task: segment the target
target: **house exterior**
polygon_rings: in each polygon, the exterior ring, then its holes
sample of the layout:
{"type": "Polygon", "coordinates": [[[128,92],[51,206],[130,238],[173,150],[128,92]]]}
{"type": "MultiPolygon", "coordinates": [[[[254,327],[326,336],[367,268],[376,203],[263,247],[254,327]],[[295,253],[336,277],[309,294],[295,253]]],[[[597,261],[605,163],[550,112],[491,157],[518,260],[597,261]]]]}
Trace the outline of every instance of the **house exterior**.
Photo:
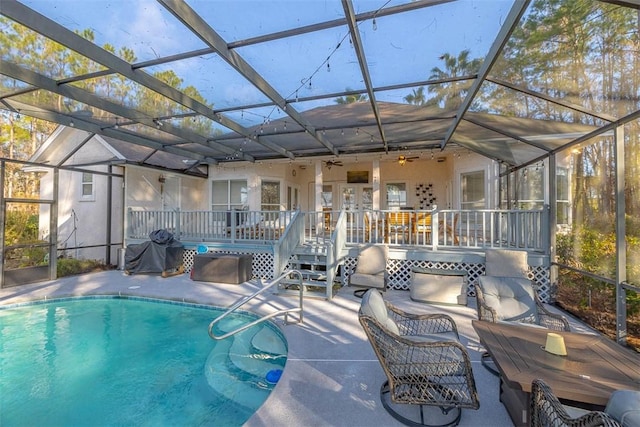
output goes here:
{"type": "Polygon", "coordinates": [[[41,171],[41,199],[52,200],[57,175],[58,203],[41,205],[40,234],[43,239],[55,237],[58,257],[94,259],[122,266],[125,246],[147,240],[150,231],[164,227],[177,234],[185,246],[185,263],[188,271],[197,251],[203,244],[211,251],[254,253],[254,275],[266,279],[274,278],[296,258],[294,248],[310,238],[335,239],[334,229],[344,211],[346,232],[341,244],[342,250],[328,257],[326,246],[317,243],[315,250],[333,260],[335,273],[342,264],[347,274],[341,280],[346,285],[348,273],[355,264],[357,246],[368,241],[389,245],[396,272],[391,285],[402,290],[409,286],[409,273],[412,266],[454,268],[464,264],[474,278],[482,273],[482,251],[484,247],[504,244],[511,237],[495,237],[496,231],[486,221],[506,215],[500,208],[534,209],[529,233],[535,234],[536,243],[531,246],[519,239],[516,244],[534,251],[531,258],[540,282],[547,286],[549,258],[541,241],[547,219],[543,208],[549,202],[541,184],[546,181],[544,164],[532,165],[517,183],[505,183],[497,163],[483,156],[467,151],[389,153],[328,159],[308,158],[290,162],[236,162],[193,169],[187,174],[188,162],[176,156],[61,125],[30,159],[35,164],[57,165],[59,168],[30,166],[41,171]],[[414,237],[389,238],[381,229],[390,229],[387,219],[388,212],[397,211],[427,212],[440,223],[432,228],[446,231],[444,236],[418,235],[419,227],[414,227],[414,237]],[[257,232],[246,232],[246,225],[254,213],[264,222],[277,223],[280,229],[274,232],[270,225],[257,232]],[[504,198],[516,192],[530,198],[521,203],[505,202],[504,198]],[[57,211],[57,228],[52,236],[50,217],[53,209],[57,211]],[[301,237],[283,236],[286,227],[298,229],[301,237]],[[296,212],[304,212],[305,224],[295,228],[296,212]],[[377,231],[365,217],[369,211],[374,213],[377,231]],[[232,218],[232,211],[242,212],[232,218]]]}
{"type": "MultiPolygon", "coordinates": [[[[131,144],[68,127],[60,126],[31,158],[30,162],[51,165],[60,165],[57,214],[58,218],[58,249],[70,248],[63,255],[78,258],[104,259],[104,248],[86,247],[105,243],[105,236],[113,243],[123,242],[126,212],[130,209],[141,210],[180,210],[184,211],[244,209],[253,210],[299,210],[304,211],[412,208],[417,209],[456,209],[467,207],[491,209],[498,207],[498,166],[486,157],[471,153],[411,153],[404,165],[399,164],[397,155],[347,158],[341,161],[312,159],[289,162],[226,164],[222,166],[210,166],[206,177],[193,177],[170,169],[177,161],[166,156],[167,163],[153,167],[135,165],[138,160],[131,144]],[[111,225],[111,234],[97,232],[96,224],[106,224],[108,220],[111,225]]],[[[41,167],[41,198],[53,199],[53,168],[41,167]]],[[[50,234],[50,204],[41,208],[40,235],[44,237],[50,234]]]]}

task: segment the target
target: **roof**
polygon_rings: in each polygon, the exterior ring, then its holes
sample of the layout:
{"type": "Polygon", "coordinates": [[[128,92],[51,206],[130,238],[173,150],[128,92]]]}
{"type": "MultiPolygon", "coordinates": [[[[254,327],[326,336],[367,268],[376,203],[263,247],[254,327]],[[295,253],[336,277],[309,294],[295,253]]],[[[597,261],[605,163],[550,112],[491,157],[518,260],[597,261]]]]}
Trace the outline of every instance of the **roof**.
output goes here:
{"type": "Polygon", "coordinates": [[[130,144],[117,149],[135,159],[159,151],[184,164],[215,164],[225,162],[303,159],[313,157],[363,156],[405,151],[463,150],[474,151],[511,167],[524,166],[640,118],[640,83],[636,48],[625,31],[637,31],[639,3],[635,0],[543,2],[498,0],[485,2],[435,0],[215,1],[141,0],[133,3],[122,0],[94,0],[89,8],[73,2],[3,0],[1,9],[4,47],[0,64],[0,108],[70,126],[130,144]],[[605,38],[606,28],[621,28],[614,42],[605,38]]]}

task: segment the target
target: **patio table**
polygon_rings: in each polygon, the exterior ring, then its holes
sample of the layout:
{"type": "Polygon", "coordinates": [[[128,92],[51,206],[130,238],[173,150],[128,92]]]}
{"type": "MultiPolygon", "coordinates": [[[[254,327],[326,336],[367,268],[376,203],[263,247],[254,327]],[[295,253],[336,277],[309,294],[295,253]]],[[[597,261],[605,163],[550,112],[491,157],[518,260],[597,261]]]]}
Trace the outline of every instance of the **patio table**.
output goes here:
{"type": "Polygon", "coordinates": [[[530,421],[530,400],[531,384],[534,379],[541,378],[548,384],[563,403],[589,410],[603,410],[612,392],[619,389],[640,390],[640,355],[616,343],[602,335],[552,331],[537,327],[473,320],[472,324],[478,335],[480,342],[492,357],[500,373],[500,400],[505,406],[515,426],[528,426],[530,421]],[[548,332],[560,334],[564,339],[568,356],[558,356],[543,350],[548,332]]]}

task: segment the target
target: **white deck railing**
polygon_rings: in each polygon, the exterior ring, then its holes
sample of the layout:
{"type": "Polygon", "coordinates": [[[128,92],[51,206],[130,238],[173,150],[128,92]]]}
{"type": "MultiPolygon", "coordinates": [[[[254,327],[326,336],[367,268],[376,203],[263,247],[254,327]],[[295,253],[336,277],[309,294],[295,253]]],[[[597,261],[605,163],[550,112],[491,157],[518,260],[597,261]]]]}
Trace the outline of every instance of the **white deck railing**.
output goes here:
{"type": "MultiPolygon", "coordinates": [[[[435,250],[439,248],[485,248],[489,247],[516,248],[544,251],[548,244],[545,230],[549,227],[548,210],[381,210],[345,211],[345,220],[340,222],[346,244],[375,243],[385,243],[391,246],[412,246],[427,247],[435,250]]],[[[165,229],[173,233],[178,240],[195,242],[218,241],[238,242],[243,241],[278,241],[289,226],[296,211],[150,211],[129,209],[127,221],[127,238],[147,239],[151,231],[165,229]]],[[[340,211],[304,212],[304,226],[301,231],[306,240],[328,240],[335,230],[340,211]]]]}

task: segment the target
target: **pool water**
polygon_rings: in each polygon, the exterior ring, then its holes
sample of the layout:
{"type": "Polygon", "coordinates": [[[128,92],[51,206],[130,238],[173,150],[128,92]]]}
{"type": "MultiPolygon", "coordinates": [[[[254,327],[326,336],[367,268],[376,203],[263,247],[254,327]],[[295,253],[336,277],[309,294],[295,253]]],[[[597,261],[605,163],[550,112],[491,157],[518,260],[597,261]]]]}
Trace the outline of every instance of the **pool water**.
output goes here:
{"type": "MultiPolygon", "coordinates": [[[[0,425],[4,427],[31,425],[66,426],[128,425],[143,426],[241,426],[260,407],[275,385],[266,378],[284,367],[286,359],[286,342],[277,328],[267,322],[253,327],[227,340],[215,341],[208,336],[208,323],[223,312],[206,307],[134,298],[105,298],[72,298],[0,309],[0,425]]],[[[222,332],[256,318],[250,313],[239,313],[220,323],[222,332]]]]}

